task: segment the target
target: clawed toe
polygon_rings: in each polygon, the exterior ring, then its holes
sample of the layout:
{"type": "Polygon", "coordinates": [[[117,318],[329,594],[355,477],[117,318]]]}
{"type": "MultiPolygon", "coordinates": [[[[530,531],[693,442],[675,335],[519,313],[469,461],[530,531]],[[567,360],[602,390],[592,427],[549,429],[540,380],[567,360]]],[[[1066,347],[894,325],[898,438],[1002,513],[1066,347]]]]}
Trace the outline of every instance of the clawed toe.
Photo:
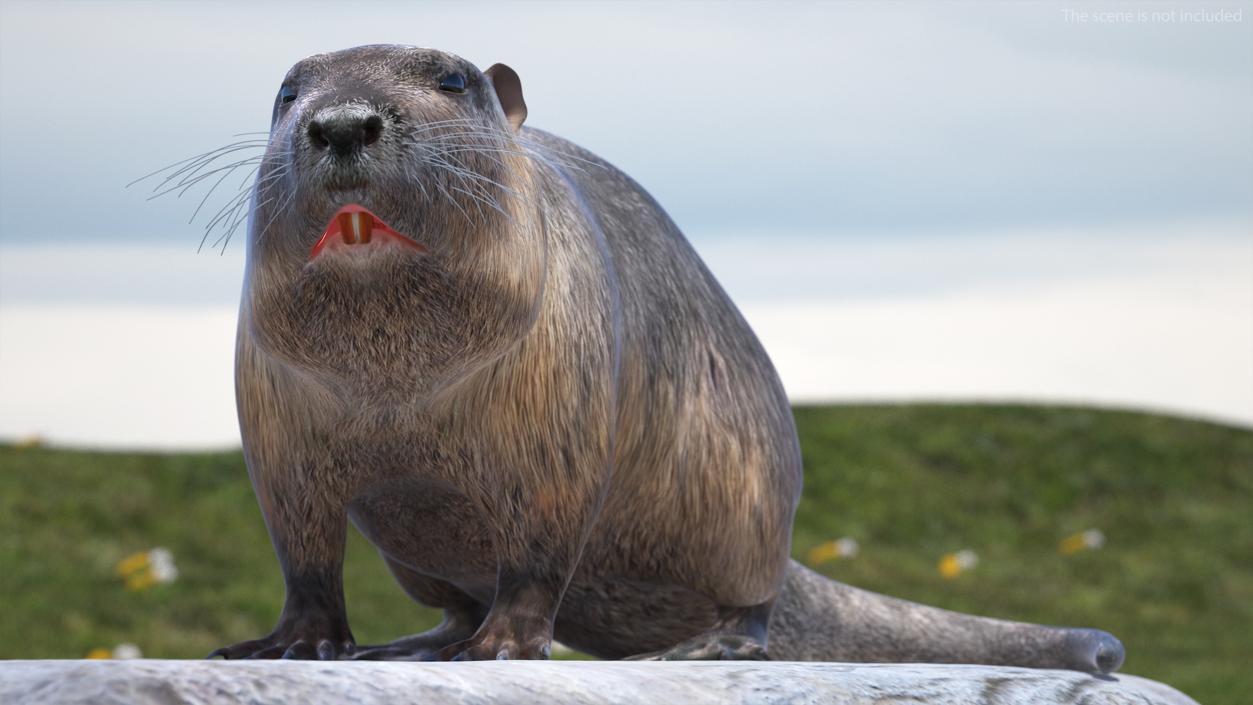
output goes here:
{"type": "Polygon", "coordinates": [[[242,659],[264,659],[335,660],[352,654],[355,648],[352,640],[310,639],[297,638],[293,639],[273,636],[262,639],[247,641],[217,649],[209,654],[206,658],[220,658],[229,660],[242,659]]]}
{"type": "Polygon", "coordinates": [[[513,639],[474,638],[447,646],[438,653],[439,660],[465,661],[470,660],[513,660],[524,659],[528,660],[549,659],[551,655],[551,640],[547,638],[537,638],[522,642],[513,639]]]}

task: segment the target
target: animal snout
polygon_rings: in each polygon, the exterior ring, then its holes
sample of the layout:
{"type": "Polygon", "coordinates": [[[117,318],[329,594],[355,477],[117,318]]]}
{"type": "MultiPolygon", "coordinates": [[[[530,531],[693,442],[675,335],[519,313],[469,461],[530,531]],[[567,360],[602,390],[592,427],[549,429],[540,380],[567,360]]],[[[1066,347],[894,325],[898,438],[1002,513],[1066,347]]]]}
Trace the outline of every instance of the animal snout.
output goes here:
{"type": "Polygon", "coordinates": [[[317,150],[328,150],[337,156],[346,157],[353,156],[363,151],[368,146],[378,141],[384,130],[384,121],[378,113],[371,109],[359,106],[331,106],[318,111],[307,127],[307,132],[310,144],[317,150]]]}

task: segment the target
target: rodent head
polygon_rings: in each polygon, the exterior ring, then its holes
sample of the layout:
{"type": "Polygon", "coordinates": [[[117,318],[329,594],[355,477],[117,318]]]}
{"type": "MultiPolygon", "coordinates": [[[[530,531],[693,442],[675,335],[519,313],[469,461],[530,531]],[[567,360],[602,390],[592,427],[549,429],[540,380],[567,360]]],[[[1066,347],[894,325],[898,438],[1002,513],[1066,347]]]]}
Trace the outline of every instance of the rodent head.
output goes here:
{"type": "Polygon", "coordinates": [[[463,59],[441,51],[378,44],[309,57],[297,63],[285,76],[275,101],[269,145],[258,175],[250,223],[244,308],[254,337],[264,349],[341,389],[377,397],[391,394],[406,397],[432,392],[498,357],[518,342],[534,324],[543,287],[546,251],[535,186],[537,164],[518,133],[527,112],[516,73],[500,64],[483,73],[463,59]]]}

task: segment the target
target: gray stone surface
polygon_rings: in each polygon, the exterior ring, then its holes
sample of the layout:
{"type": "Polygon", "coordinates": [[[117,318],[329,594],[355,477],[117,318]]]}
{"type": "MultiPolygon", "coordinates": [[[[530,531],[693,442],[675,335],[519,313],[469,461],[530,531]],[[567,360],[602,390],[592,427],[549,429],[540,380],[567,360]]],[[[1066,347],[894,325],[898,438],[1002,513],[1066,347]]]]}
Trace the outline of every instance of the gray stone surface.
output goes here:
{"type": "Polygon", "coordinates": [[[1194,700],[1167,686],[1134,676],[1096,677],[1074,672],[979,666],[756,662],[530,662],[426,663],[136,660],[132,661],[0,661],[0,704],[9,705],[72,703],[149,705],[166,704],[358,703],[362,705],[528,703],[565,704],[622,703],[626,704],[739,703],[909,704],[1048,705],[1057,703],[1161,705],[1196,705],[1194,700]]]}

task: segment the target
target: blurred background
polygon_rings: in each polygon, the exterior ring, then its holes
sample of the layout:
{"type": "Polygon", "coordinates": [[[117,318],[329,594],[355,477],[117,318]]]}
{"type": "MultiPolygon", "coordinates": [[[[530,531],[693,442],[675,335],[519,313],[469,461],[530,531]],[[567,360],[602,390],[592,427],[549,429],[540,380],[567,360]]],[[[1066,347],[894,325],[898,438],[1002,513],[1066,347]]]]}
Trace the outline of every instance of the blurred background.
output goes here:
{"type": "Polygon", "coordinates": [[[37,433],[64,443],[135,447],[219,447],[238,443],[231,378],[233,329],[242,272],[243,237],[197,255],[202,226],[239,184],[233,176],[188,226],[203,189],[146,202],[150,186],[122,186],[161,166],[232,141],[234,133],[267,130],[274,96],[287,68],[305,55],[367,43],[407,43],[450,50],[484,67],[503,60],[522,75],[532,125],[560,134],[602,155],[644,184],[678,222],[755,326],[794,398],[806,400],[1043,400],[1155,409],[1253,425],[1253,21],[1247,4],[866,3],[362,4],[7,2],[3,5],[0,248],[0,437],[37,433]]]}
{"type": "MultiPolygon", "coordinates": [[[[798,405],[809,476],[796,539],[797,555],[852,583],[950,607],[1044,621],[1077,621],[1137,637],[1127,668],[1220,699],[1253,688],[1232,660],[1249,649],[1221,625],[1253,625],[1250,531],[1253,403],[1253,4],[1141,2],[891,3],[82,3],[0,2],[0,428],[3,493],[0,588],[18,594],[46,643],[0,638],[0,656],[75,656],[132,641],[149,655],[186,656],[270,629],[282,588],[239,458],[232,380],[233,334],[243,267],[243,235],[197,254],[205,223],[241,185],[234,176],[188,224],[205,189],[148,201],[153,183],[125,184],[157,168],[232,141],[236,133],[267,130],[274,95],[288,66],[310,54],[370,43],[406,43],[453,51],[482,67],[505,61],[521,75],[532,126],[555,132],[607,158],[639,181],[667,208],[755,327],[798,405]],[[128,591],[116,565],[158,546],[171,549],[181,578],[128,591]],[[1059,543],[1091,529],[1109,542],[1065,553],[1059,543]],[[846,537],[859,542],[855,561],[833,543],[846,537]]],[[[358,638],[387,639],[399,593],[361,545],[357,551],[358,638]]]]}

